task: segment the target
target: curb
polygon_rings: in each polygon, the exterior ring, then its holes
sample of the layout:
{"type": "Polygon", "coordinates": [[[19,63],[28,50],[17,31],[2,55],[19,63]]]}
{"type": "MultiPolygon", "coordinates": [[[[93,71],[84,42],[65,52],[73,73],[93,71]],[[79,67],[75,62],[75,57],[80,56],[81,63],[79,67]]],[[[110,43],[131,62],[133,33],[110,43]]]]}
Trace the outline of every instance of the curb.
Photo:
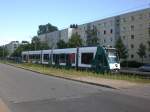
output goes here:
{"type": "Polygon", "coordinates": [[[117,88],[107,85],[95,83],[93,82],[84,81],[71,78],[61,76],[57,76],[52,74],[43,73],[33,70],[22,67],[17,66],[10,64],[6,64],[10,66],[11,66],[22,69],[36,73],[50,76],[58,78],[60,78],[73,81],[79,82],[92,85],[103,87],[113,89],[117,89],[117,88]]]}

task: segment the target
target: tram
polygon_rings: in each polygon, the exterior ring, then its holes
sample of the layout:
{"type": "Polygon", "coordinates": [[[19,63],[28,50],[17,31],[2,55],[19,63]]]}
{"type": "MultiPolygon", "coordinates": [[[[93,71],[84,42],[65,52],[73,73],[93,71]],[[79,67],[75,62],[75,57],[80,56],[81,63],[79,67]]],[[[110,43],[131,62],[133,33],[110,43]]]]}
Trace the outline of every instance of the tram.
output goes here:
{"type": "Polygon", "coordinates": [[[95,71],[119,71],[120,69],[120,64],[118,54],[116,49],[115,48],[96,46],[92,47],[83,47],[75,48],[57,49],[44,50],[34,51],[26,51],[22,52],[22,62],[27,62],[41,64],[49,64],[53,66],[62,66],[85,69],[91,69],[95,71]]]}

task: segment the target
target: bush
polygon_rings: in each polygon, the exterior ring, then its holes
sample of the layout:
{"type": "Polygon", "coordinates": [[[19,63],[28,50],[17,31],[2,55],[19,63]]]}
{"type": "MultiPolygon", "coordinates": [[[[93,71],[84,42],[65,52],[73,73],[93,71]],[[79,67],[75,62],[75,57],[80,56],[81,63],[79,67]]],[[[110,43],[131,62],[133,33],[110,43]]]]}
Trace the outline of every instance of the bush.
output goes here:
{"type": "Polygon", "coordinates": [[[121,62],[121,67],[137,67],[135,68],[142,66],[144,64],[134,61],[125,61],[121,62]]]}

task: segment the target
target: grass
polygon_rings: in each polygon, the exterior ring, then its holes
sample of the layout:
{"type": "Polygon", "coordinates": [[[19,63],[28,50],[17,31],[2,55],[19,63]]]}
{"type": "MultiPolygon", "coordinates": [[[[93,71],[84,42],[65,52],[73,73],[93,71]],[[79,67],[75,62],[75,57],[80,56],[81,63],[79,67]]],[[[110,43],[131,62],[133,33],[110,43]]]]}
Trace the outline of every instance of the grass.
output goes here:
{"type": "Polygon", "coordinates": [[[51,67],[45,65],[33,64],[25,63],[21,64],[11,63],[13,62],[8,62],[0,61],[1,63],[5,63],[12,64],[19,67],[24,67],[24,68],[39,72],[44,74],[49,75],[61,76],[69,78],[83,77],[87,77],[102,78],[106,79],[119,80],[123,80],[131,82],[140,83],[150,83],[150,79],[149,78],[145,78],[141,76],[128,74],[113,74],[107,73],[103,74],[99,73],[95,73],[90,71],[82,70],[78,70],[78,71],[72,68],[72,69],[61,68],[51,67]]]}

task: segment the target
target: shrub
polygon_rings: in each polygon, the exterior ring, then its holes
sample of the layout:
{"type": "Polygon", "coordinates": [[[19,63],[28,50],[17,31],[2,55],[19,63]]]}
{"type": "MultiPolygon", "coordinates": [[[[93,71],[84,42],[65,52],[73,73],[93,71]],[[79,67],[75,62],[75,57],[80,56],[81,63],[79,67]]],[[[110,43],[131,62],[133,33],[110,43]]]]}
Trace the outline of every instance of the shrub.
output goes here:
{"type": "Polygon", "coordinates": [[[144,64],[134,61],[125,61],[121,62],[121,67],[137,67],[135,68],[142,66],[144,64]]]}

